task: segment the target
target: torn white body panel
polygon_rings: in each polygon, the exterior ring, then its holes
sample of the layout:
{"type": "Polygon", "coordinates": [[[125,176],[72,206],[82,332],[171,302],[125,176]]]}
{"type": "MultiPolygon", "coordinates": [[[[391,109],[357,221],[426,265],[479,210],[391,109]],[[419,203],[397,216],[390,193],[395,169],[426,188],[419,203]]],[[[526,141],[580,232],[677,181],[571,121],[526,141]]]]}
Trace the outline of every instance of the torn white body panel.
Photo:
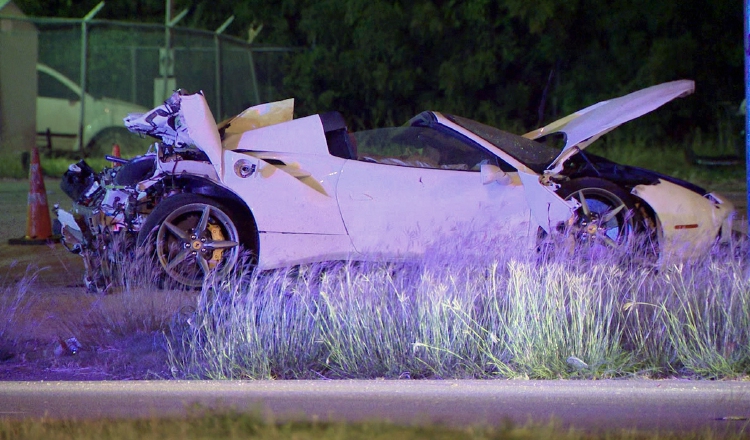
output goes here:
{"type": "Polygon", "coordinates": [[[539,176],[534,174],[521,172],[519,177],[524,187],[526,196],[526,200],[537,224],[549,234],[556,225],[570,219],[574,211],[578,208],[579,204],[573,200],[567,202],[561,198],[550,188],[541,184],[539,176]]]}
{"type": "Polygon", "coordinates": [[[727,238],[730,231],[734,207],[732,203],[717,196],[705,197],[667,181],[660,180],[658,184],[650,185],[639,185],[633,188],[633,194],[647,202],[654,210],[661,228],[659,242],[660,254],[664,261],[690,259],[704,255],[718,239],[727,238]]]}
{"type": "Polygon", "coordinates": [[[83,234],[80,227],[75,220],[74,215],[60,208],[56,208],[55,211],[57,218],[60,222],[61,226],[60,233],[64,238],[63,244],[70,250],[80,251],[80,248],[84,241],[83,234]]]}
{"type": "Polygon", "coordinates": [[[210,109],[203,95],[199,93],[189,95],[183,95],[181,99],[180,116],[184,125],[187,127],[188,134],[195,146],[204,151],[215,168],[218,176],[223,176],[223,161],[221,141],[215,121],[210,109]]]}
{"type": "Polygon", "coordinates": [[[239,150],[308,155],[329,156],[328,147],[319,115],[313,115],[283,123],[260,128],[244,132],[238,137],[233,137],[225,141],[224,148],[228,150],[239,150]]]}
{"type": "Polygon", "coordinates": [[[234,117],[219,124],[219,130],[224,130],[225,135],[235,135],[252,130],[293,120],[294,103],[294,99],[290,98],[285,100],[261,104],[251,107],[234,117]]]}

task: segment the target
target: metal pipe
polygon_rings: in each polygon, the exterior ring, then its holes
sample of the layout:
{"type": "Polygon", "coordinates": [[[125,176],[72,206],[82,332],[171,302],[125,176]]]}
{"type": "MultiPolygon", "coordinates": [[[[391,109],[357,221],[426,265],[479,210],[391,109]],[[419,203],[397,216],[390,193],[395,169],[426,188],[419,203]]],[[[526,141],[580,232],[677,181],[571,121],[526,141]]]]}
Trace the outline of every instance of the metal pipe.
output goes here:
{"type": "Polygon", "coordinates": [[[172,41],[172,28],[190,11],[187,9],[182,10],[176,17],[172,18],[172,0],[166,0],[165,21],[165,44],[164,59],[159,61],[162,63],[162,100],[166,100],[169,96],[171,91],[168,88],[168,79],[174,75],[174,63],[175,61],[171,51],[172,41]]]}
{"type": "Polygon", "coordinates": [[[215,83],[216,105],[215,111],[217,120],[223,119],[222,110],[222,91],[221,84],[222,74],[221,51],[221,42],[219,37],[234,20],[236,16],[232,15],[214,32],[215,56],[215,83]]]}
{"type": "Polygon", "coordinates": [[[171,43],[171,29],[169,25],[171,18],[172,4],[171,0],[165,0],[165,46],[164,59],[160,59],[160,61],[162,72],[162,94],[160,101],[166,99],[168,91],[167,89],[167,85],[169,74],[169,62],[171,43]]]}
{"type": "Polygon", "coordinates": [[[93,19],[96,14],[104,7],[105,2],[101,1],[84,17],[81,23],[81,45],[80,86],[81,90],[80,103],[80,118],[78,126],[78,150],[83,154],[83,138],[85,119],[85,100],[87,89],[86,85],[87,81],[87,64],[88,28],[88,22],[93,19]]]}
{"type": "Polygon", "coordinates": [[[260,94],[259,89],[257,78],[253,53],[253,49],[248,47],[248,56],[250,68],[251,80],[253,87],[254,100],[253,104],[260,104],[261,102],[260,94]]]}
{"type": "Polygon", "coordinates": [[[130,46],[130,53],[131,57],[130,61],[131,81],[131,92],[130,101],[134,103],[138,103],[137,88],[137,50],[138,50],[136,46],[130,46]]]}
{"type": "Polygon", "coordinates": [[[750,234],[750,112],[748,106],[750,102],[750,1],[744,0],[744,46],[745,56],[744,60],[745,64],[745,120],[746,156],[746,195],[747,205],[746,214],[748,225],[748,234],[750,234]]]}

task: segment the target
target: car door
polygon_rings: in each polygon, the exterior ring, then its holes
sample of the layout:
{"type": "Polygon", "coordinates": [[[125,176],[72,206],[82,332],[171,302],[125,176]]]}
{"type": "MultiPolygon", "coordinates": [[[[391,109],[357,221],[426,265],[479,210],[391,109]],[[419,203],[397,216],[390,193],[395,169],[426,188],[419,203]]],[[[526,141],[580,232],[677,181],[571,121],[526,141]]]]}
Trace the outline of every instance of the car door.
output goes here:
{"type": "Polygon", "coordinates": [[[337,187],[337,196],[344,224],[355,248],[359,253],[408,258],[422,254],[431,246],[445,245],[454,246],[461,244],[461,239],[479,233],[480,238],[507,234],[514,237],[528,236],[530,229],[530,216],[519,175],[489,152],[449,132],[427,127],[399,127],[354,133],[360,160],[350,160],[344,164],[337,187]],[[494,177],[488,178],[481,172],[483,168],[495,171],[494,177]]]}

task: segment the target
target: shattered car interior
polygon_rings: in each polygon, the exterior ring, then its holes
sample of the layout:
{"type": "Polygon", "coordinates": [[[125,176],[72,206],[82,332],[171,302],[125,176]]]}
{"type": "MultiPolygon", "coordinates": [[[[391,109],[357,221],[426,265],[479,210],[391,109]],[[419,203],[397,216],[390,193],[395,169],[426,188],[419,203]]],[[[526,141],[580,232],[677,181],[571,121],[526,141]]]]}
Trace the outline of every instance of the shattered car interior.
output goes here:
{"type": "Polygon", "coordinates": [[[117,165],[97,173],[83,161],[71,165],[60,186],[74,202],[71,210],[56,209],[66,247],[84,258],[86,283],[91,290],[106,291],[122,257],[142,250],[155,260],[162,276],[183,286],[200,287],[208,273],[226,274],[246,255],[261,270],[327,260],[401,260],[421,257],[433,242],[468,229],[506,236],[535,253],[544,238],[563,234],[579,245],[613,248],[626,245],[637,236],[649,236],[658,244],[659,258],[688,258],[703,253],[716,242],[729,240],[734,207],[724,197],[689,183],[648,170],[619,164],[582,151],[606,132],[695,90],[693,81],[681,80],[655,86],[593,105],[522,136],[458,116],[425,110],[402,126],[350,132],[341,113],[329,112],[295,119],[293,99],[257,105],[217,125],[202,93],[176,91],[164,104],[144,114],[132,114],[123,121],[130,131],[158,139],[146,154],[128,160],[109,157],[117,165]]]}

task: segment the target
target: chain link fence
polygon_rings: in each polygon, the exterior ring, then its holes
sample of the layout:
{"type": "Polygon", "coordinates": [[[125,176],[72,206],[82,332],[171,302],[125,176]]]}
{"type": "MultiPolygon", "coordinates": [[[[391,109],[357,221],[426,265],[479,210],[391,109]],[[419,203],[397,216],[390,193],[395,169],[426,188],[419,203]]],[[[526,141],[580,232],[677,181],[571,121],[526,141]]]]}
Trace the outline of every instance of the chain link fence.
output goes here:
{"type": "MultiPolygon", "coordinates": [[[[208,31],[149,24],[100,20],[0,16],[2,20],[20,20],[32,23],[38,31],[37,73],[38,77],[37,119],[42,116],[39,97],[46,97],[69,101],[80,100],[80,96],[90,95],[94,100],[118,100],[122,105],[150,109],[161,103],[176,87],[192,92],[203,90],[217,122],[240,112],[251,105],[286,98],[283,89],[283,76],[295,48],[258,46],[239,39],[208,31]],[[52,79],[42,71],[42,67],[48,73],[54,70],[52,79]],[[69,79],[67,86],[60,76],[69,79]],[[73,86],[79,87],[78,91],[71,90],[73,86]]],[[[79,148],[87,149],[99,133],[87,133],[92,120],[100,115],[90,115],[87,109],[80,127],[70,127],[76,134],[64,134],[52,129],[51,137],[74,137],[79,148]]],[[[92,106],[89,100],[84,100],[84,106],[92,106]]]]}

